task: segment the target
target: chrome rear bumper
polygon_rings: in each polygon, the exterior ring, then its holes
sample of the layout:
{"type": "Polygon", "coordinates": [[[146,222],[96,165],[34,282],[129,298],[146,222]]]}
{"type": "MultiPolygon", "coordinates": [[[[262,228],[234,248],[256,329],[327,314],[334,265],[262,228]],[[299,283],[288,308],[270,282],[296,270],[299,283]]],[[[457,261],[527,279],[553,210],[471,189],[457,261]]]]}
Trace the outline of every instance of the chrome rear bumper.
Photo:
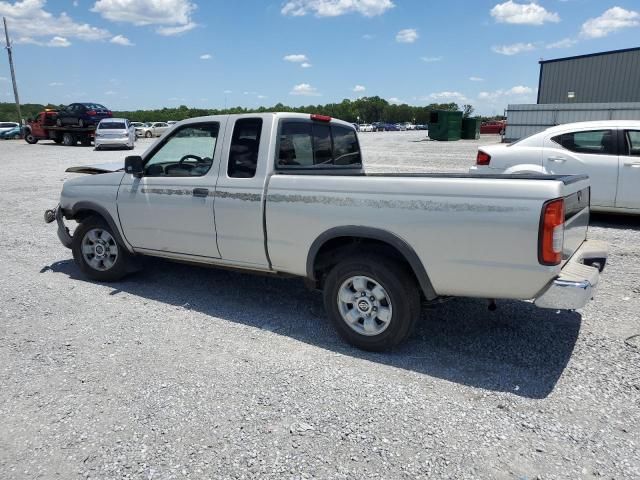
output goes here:
{"type": "Polygon", "coordinates": [[[608,255],[606,243],[594,241],[585,241],[574,254],[570,260],[566,262],[557,278],[548,284],[534,301],[535,305],[541,308],[572,310],[582,308],[593,298],[599,279],[599,267],[588,265],[597,259],[597,264],[603,267],[608,255]]]}

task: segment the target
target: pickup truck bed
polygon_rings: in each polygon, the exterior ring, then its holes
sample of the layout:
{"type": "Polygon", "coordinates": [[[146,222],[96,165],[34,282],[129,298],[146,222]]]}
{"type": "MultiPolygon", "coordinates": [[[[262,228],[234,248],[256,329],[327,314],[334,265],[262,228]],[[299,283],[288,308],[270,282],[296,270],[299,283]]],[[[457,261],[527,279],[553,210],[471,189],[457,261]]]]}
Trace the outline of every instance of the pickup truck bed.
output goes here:
{"type": "Polygon", "coordinates": [[[47,214],[47,221],[58,219],[60,240],[73,250],[77,265],[93,279],[116,280],[128,273],[127,261],[131,255],[151,255],[182,261],[304,277],[310,285],[323,290],[327,312],[338,332],[353,345],[370,350],[388,349],[406,338],[418,317],[421,296],[429,300],[442,296],[464,296],[534,300],[543,308],[581,308],[591,297],[607,255],[605,245],[585,241],[589,216],[589,180],[583,176],[495,176],[459,174],[366,174],[362,166],[357,138],[351,125],[324,117],[295,114],[254,114],[198,118],[179,123],[140,157],[127,157],[123,170],[98,166],[74,170],[97,174],[69,180],[64,185],[58,209],[47,214]],[[64,223],[64,218],[81,223],[72,236],[64,223]]]}

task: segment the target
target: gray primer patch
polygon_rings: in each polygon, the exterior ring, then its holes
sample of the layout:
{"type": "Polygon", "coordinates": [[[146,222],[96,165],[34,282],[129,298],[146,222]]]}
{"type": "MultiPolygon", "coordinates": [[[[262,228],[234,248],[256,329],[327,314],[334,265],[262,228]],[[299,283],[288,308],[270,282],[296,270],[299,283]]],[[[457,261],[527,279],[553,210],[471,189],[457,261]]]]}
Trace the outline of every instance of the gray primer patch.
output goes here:
{"type": "MultiPolygon", "coordinates": [[[[226,198],[253,202],[261,200],[261,195],[262,194],[229,192],[223,191],[209,191],[208,197],[226,198]]],[[[147,194],[189,196],[193,196],[193,189],[182,189],[160,188],[142,188],[140,193],[147,194]]],[[[136,193],[132,189],[129,193],[136,193]]]]}
{"type": "Polygon", "coordinates": [[[261,200],[261,194],[249,193],[231,192],[221,191],[219,190],[216,194],[216,198],[226,198],[239,200],[244,201],[249,201],[253,202],[261,200]]]}
{"type": "Polygon", "coordinates": [[[449,212],[449,211],[464,212],[525,212],[530,210],[525,207],[508,207],[493,205],[481,205],[469,203],[463,203],[443,202],[424,200],[390,200],[362,199],[347,197],[342,197],[319,195],[305,195],[293,194],[289,195],[281,194],[268,194],[268,201],[276,203],[293,203],[322,204],[339,206],[344,207],[365,207],[381,209],[385,208],[394,209],[419,210],[449,212]]]}

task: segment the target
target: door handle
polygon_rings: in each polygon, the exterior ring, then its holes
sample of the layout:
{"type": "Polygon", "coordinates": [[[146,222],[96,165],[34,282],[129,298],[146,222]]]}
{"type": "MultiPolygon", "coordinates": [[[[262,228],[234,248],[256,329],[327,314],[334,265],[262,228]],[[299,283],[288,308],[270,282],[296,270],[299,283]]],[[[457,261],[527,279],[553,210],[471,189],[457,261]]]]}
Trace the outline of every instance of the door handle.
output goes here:
{"type": "Polygon", "coordinates": [[[566,159],[562,157],[558,157],[552,156],[547,158],[549,159],[548,160],[552,162],[561,163],[567,162],[566,161],[566,159]]]}
{"type": "Polygon", "coordinates": [[[193,196],[196,197],[208,197],[209,193],[209,190],[206,188],[194,188],[193,191],[193,196]]]}
{"type": "Polygon", "coordinates": [[[625,162],[624,165],[632,168],[640,168],[640,162],[625,162]]]}

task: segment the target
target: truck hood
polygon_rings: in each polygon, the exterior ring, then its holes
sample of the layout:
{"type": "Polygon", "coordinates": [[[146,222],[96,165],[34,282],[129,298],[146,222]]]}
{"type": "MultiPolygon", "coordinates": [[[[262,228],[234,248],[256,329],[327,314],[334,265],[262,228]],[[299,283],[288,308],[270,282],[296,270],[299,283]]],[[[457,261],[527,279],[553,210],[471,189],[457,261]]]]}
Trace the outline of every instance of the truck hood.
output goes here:
{"type": "Polygon", "coordinates": [[[124,170],[124,166],[123,162],[115,162],[113,163],[97,164],[91,165],[70,167],[66,169],[66,172],[73,173],[82,173],[94,175],[97,174],[109,173],[116,172],[124,170]]]}

